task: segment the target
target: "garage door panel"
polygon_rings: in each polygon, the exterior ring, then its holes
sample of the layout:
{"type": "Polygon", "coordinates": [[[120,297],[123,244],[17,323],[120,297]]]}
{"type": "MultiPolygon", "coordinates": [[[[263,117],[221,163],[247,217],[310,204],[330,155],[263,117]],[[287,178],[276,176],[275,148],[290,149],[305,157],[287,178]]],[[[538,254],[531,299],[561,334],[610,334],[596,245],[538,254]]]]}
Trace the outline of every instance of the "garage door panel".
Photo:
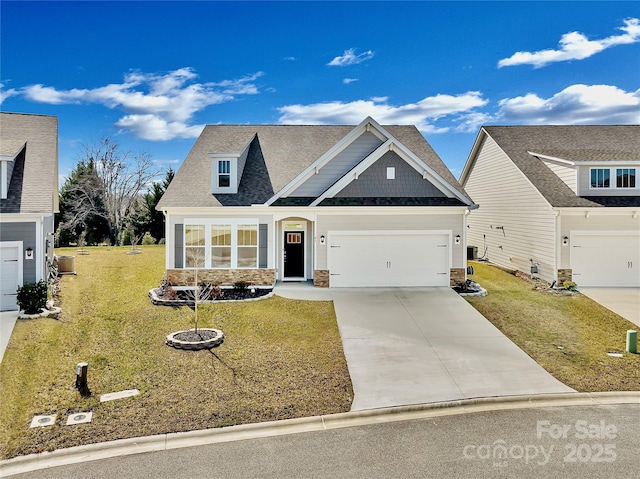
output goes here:
{"type": "Polygon", "coordinates": [[[3,247],[0,247],[0,310],[5,311],[18,309],[17,302],[17,289],[20,284],[19,259],[19,249],[16,247],[3,247]]]}
{"type": "Polygon", "coordinates": [[[449,286],[449,236],[445,234],[405,234],[396,235],[380,233],[376,234],[355,233],[348,235],[335,235],[330,238],[329,265],[332,287],[346,287],[405,286],[449,286]]]}
{"type": "Polygon", "coordinates": [[[577,234],[572,238],[571,259],[571,264],[574,280],[579,286],[640,287],[640,235],[612,234],[577,234]]]}

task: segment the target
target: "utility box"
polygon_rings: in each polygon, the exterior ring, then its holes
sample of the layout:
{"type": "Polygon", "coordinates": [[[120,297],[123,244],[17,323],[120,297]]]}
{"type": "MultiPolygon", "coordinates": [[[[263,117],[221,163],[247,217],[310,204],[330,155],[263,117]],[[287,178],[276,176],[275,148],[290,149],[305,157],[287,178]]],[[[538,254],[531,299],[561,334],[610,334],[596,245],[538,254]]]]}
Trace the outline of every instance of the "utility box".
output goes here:
{"type": "Polygon", "coordinates": [[[76,274],[75,267],[75,256],[57,256],[58,264],[58,274],[76,274]]]}

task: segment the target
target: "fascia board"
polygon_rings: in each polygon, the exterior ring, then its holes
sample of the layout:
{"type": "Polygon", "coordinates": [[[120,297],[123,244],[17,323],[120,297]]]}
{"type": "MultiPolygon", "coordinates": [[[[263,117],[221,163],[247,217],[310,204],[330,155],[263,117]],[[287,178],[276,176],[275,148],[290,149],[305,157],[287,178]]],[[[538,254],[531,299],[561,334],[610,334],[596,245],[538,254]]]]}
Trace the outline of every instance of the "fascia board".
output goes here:
{"type": "Polygon", "coordinates": [[[572,161],[563,159],[558,157],[555,157],[538,153],[531,151],[527,151],[528,154],[532,156],[537,157],[544,160],[560,164],[564,166],[572,166],[570,167],[576,166],[579,162],[572,161]]]}
{"type": "Polygon", "coordinates": [[[489,135],[482,126],[475,140],[471,150],[461,174],[459,178],[459,181],[463,188],[472,167],[476,160],[480,147],[484,138],[489,135]]]}
{"type": "Polygon", "coordinates": [[[386,140],[383,130],[372,118],[367,117],[344,137],[319,158],[303,171],[265,203],[265,205],[271,205],[278,199],[286,196],[302,184],[347,147],[356,139],[366,131],[370,131],[382,140],[386,140]],[[373,131],[368,125],[374,126],[373,131]]]}

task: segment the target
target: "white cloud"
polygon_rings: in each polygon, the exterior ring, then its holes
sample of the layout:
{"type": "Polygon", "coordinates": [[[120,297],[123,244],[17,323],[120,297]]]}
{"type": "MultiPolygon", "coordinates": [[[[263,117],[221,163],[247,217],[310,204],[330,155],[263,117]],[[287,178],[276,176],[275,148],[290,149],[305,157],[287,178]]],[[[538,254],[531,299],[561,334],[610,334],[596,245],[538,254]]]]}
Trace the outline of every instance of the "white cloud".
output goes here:
{"type": "Polygon", "coordinates": [[[329,66],[347,66],[361,63],[370,59],[374,56],[374,51],[369,50],[360,54],[356,54],[354,47],[345,51],[343,55],[335,57],[332,61],[327,64],[329,66]]]}
{"type": "Polygon", "coordinates": [[[510,57],[499,61],[498,67],[529,64],[537,68],[556,62],[575,60],[582,60],[613,46],[640,42],[640,21],[636,18],[629,18],[624,20],[624,25],[618,28],[624,33],[618,35],[614,35],[601,40],[589,40],[584,34],[577,32],[571,32],[563,35],[559,42],[560,48],[556,50],[549,49],[532,52],[521,51],[514,54],[510,57]]]}
{"type": "Polygon", "coordinates": [[[5,85],[2,83],[0,83],[0,105],[9,97],[17,95],[19,93],[14,89],[4,89],[5,85]]]}
{"type": "Polygon", "coordinates": [[[426,133],[439,133],[448,131],[448,127],[437,127],[433,123],[443,117],[469,112],[488,103],[479,92],[470,91],[459,95],[440,94],[430,97],[426,97],[418,102],[397,106],[389,104],[387,97],[380,97],[367,100],[360,100],[349,102],[327,102],[304,105],[289,105],[279,108],[280,115],[279,122],[283,124],[358,124],[368,116],[383,124],[408,124],[415,125],[422,131],[426,133]]]}
{"type": "Polygon", "coordinates": [[[591,85],[575,84],[548,98],[542,98],[533,93],[513,98],[504,99],[499,102],[499,111],[496,117],[502,121],[532,124],[635,124],[640,123],[640,89],[633,92],[626,92],[612,85],[591,85]]]}
{"type": "Polygon", "coordinates": [[[233,80],[226,80],[216,83],[196,83],[197,74],[190,68],[182,68],[165,74],[153,74],[134,72],[125,75],[123,82],[90,89],[57,90],[53,86],[33,85],[22,88],[15,94],[20,94],[33,101],[50,104],[89,103],[100,104],[112,109],[119,109],[126,114],[115,124],[120,128],[131,131],[141,138],[149,140],[169,140],[175,138],[196,138],[202,130],[202,125],[191,125],[190,121],[196,113],[211,105],[223,103],[232,100],[239,95],[258,94],[258,87],[253,82],[264,74],[259,72],[233,80]]]}
{"type": "Polygon", "coordinates": [[[359,81],[359,79],[355,78],[345,78],[341,81],[345,84],[348,84],[359,81]]]}

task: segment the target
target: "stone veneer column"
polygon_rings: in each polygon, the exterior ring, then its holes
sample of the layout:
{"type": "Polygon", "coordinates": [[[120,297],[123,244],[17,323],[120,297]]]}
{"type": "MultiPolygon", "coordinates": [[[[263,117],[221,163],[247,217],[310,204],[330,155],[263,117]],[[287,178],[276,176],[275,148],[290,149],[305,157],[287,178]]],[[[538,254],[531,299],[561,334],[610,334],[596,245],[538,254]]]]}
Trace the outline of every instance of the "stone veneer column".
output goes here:
{"type": "Polygon", "coordinates": [[[466,268],[450,268],[450,286],[453,287],[457,286],[465,282],[466,278],[466,268]]]}
{"type": "Polygon", "coordinates": [[[314,286],[324,288],[329,288],[329,270],[314,270],[314,286]]]}

